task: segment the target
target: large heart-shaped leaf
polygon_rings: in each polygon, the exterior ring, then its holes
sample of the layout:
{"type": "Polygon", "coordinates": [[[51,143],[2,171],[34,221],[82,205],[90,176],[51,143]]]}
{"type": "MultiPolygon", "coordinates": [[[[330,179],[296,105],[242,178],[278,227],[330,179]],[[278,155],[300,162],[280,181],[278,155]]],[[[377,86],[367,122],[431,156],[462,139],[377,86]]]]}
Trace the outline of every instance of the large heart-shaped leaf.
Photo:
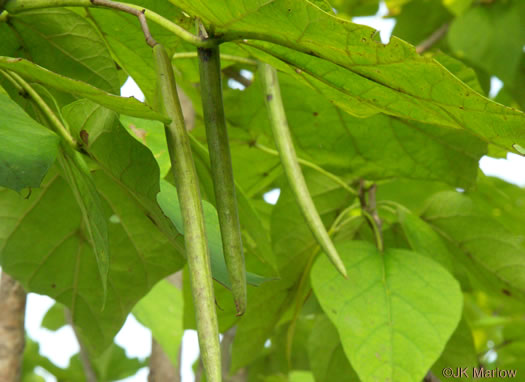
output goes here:
{"type": "Polygon", "coordinates": [[[103,311],[101,307],[104,298],[96,258],[83,226],[81,212],[67,183],[55,173],[50,173],[44,181],[41,189],[36,189],[27,200],[13,191],[4,189],[0,193],[0,209],[2,217],[0,227],[0,262],[3,268],[23,284],[26,290],[48,295],[67,306],[71,311],[73,320],[83,341],[94,354],[98,354],[109,345],[133,306],[157,281],[180,268],[185,261],[178,251],[179,247],[158,230],[147,214],[126,191],[100,170],[93,174],[96,187],[102,197],[104,216],[108,223],[110,251],[112,255],[109,269],[106,305],[103,311]]]}
{"type": "Polygon", "coordinates": [[[347,112],[362,117],[369,116],[380,112],[420,122],[467,129],[489,141],[511,150],[515,144],[525,147],[525,136],[521,129],[525,123],[525,115],[517,110],[505,107],[487,99],[464,84],[434,59],[417,54],[413,46],[395,37],[386,45],[380,43],[373,28],[355,24],[328,14],[309,1],[292,1],[238,0],[229,2],[225,8],[222,1],[200,1],[174,0],[175,4],[214,25],[215,33],[226,40],[249,40],[241,44],[248,44],[276,57],[290,67],[288,71],[298,70],[305,81],[324,93],[347,112]]]}
{"type": "Polygon", "coordinates": [[[323,309],[338,330],[346,355],[362,381],[408,381],[420,382],[432,365],[439,357],[461,317],[462,305],[462,295],[457,281],[438,264],[414,252],[388,248],[381,254],[372,243],[353,241],[343,243],[336,246],[347,268],[348,279],[341,278],[323,255],[316,261],[311,274],[312,286],[323,309]]]}
{"type": "Polygon", "coordinates": [[[0,94],[0,186],[7,187],[17,191],[27,187],[39,187],[40,183],[53,163],[57,154],[59,139],[55,134],[28,116],[17,104],[4,94],[0,94]]]}
{"type": "Polygon", "coordinates": [[[106,297],[110,257],[108,238],[108,223],[104,214],[101,198],[94,183],[89,170],[80,153],[71,150],[63,154],[61,153],[58,161],[61,167],[62,175],[67,181],[81,211],[86,234],[89,241],[92,245],[96,258],[104,294],[106,297]]]}

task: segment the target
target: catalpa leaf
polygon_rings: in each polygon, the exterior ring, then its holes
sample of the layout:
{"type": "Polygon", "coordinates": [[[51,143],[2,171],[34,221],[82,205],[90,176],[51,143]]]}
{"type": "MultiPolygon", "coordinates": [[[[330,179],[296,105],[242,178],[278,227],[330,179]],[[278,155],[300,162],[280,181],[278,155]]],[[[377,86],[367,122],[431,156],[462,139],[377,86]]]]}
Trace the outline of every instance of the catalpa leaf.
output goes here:
{"type": "Polygon", "coordinates": [[[308,340],[308,351],[311,369],[315,377],[316,382],[331,382],[335,380],[339,382],[356,382],[358,378],[345,355],[343,349],[337,330],[325,315],[320,315],[316,319],[308,340]]]}
{"type": "Polygon", "coordinates": [[[496,2],[489,7],[475,6],[468,9],[465,13],[458,17],[451,23],[447,38],[451,50],[458,56],[484,69],[488,73],[496,76],[506,83],[515,82],[525,42],[525,34],[523,26],[523,19],[525,15],[525,2],[518,0],[511,0],[504,3],[496,2]],[[476,33],[471,32],[475,28],[476,33]]]}
{"type": "Polygon", "coordinates": [[[372,243],[352,241],[336,245],[348,272],[348,279],[340,277],[324,256],[319,257],[312,269],[311,275],[312,287],[323,309],[337,329],[345,352],[357,374],[363,382],[382,381],[421,381],[434,362],[438,359],[461,317],[462,305],[462,295],[457,281],[438,264],[414,252],[397,249],[387,249],[381,254],[372,243]]]}
{"type": "Polygon", "coordinates": [[[10,25],[17,35],[20,48],[17,53],[23,52],[33,62],[47,69],[77,80],[86,82],[102,90],[119,95],[120,87],[116,66],[104,41],[92,23],[86,18],[70,9],[62,8],[46,8],[27,11],[9,16],[10,25]]]}
{"type": "Polygon", "coordinates": [[[148,106],[132,97],[128,98],[120,97],[93,86],[85,82],[79,81],[48,70],[27,60],[19,58],[4,57],[0,57],[0,68],[11,70],[31,81],[45,85],[55,89],[81,97],[87,98],[99,104],[107,107],[117,112],[128,115],[142,118],[158,120],[165,122],[169,122],[169,118],[161,114],[154,111],[148,106]]]}
{"type": "Polygon", "coordinates": [[[58,137],[52,132],[28,116],[21,107],[20,107],[5,94],[0,94],[0,186],[10,188],[17,191],[27,187],[37,188],[47,172],[54,162],[58,151],[59,141],[58,137]]]}
{"type": "Polygon", "coordinates": [[[105,298],[107,291],[107,282],[110,258],[108,238],[108,224],[103,210],[101,198],[91,177],[91,174],[80,153],[73,151],[71,153],[63,154],[61,153],[58,161],[62,170],[62,175],[67,181],[76,200],[82,214],[85,231],[95,253],[105,298]]]}
{"type": "Polygon", "coordinates": [[[308,1],[287,1],[240,0],[229,2],[227,7],[220,1],[198,1],[174,0],[177,5],[215,26],[215,33],[223,39],[248,40],[242,43],[259,48],[290,66],[289,71],[297,70],[301,72],[305,80],[321,91],[329,94],[329,98],[344,110],[360,117],[369,116],[380,112],[420,122],[466,129],[489,141],[511,150],[515,143],[525,147],[525,114],[488,100],[459,80],[434,59],[417,54],[413,46],[395,37],[386,45],[378,41],[372,28],[354,24],[326,13],[308,1]]]}
{"type": "Polygon", "coordinates": [[[481,282],[484,288],[488,287],[494,291],[499,291],[505,295],[510,295],[515,291],[521,294],[525,293],[525,275],[522,271],[525,267],[525,251],[522,244],[522,237],[513,234],[496,220],[479,208],[469,197],[458,192],[446,191],[435,195],[429,200],[427,208],[422,216],[449,245],[454,250],[463,255],[454,257],[466,264],[470,273],[481,282]]]}
{"type": "MultiPolygon", "coordinates": [[[[363,177],[371,180],[392,178],[400,176],[415,179],[443,181],[457,187],[468,188],[472,187],[477,175],[479,158],[487,152],[486,143],[466,131],[452,128],[438,128],[432,125],[391,117],[381,114],[366,118],[357,118],[345,113],[339,108],[310,87],[295,81],[291,75],[281,74],[279,79],[288,121],[295,143],[300,158],[310,161],[334,173],[353,178],[363,177]]],[[[264,102],[258,80],[244,92],[231,92],[225,99],[228,120],[233,128],[232,133],[240,137],[231,143],[234,160],[243,143],[243,150],[257,151],[258,146],[251,143],[254,139],[263,144],[272,139],[268,119],[264,114],[264,102]],[[246,129],[250,137],[243,140],[237,130],[246,129]]],[[[271,166],[270,157],[266,160],[260,159],[261,165],[271,166]]]]}
{"type": "Polygon", "coordinates": [[[5,188],[0,193],[1,222],[0,227],[0,265],[21,283],[27,291],[48,295],[68,307],[82,340],[93,354],[99,354],[110,344],[136,302],[145,295],[156,282],[181,268],[184,261],[176,245],[157,228],[134,198],[102,171],[96,171],[93,175],[95,185],[102,198],[104,217],[108,225],[109,249],[112,255],[109,266],[107,295],[105,309],[101,310],[104,295],[97,263],[91,242],[87,239],[81,211],[66,181],[55,173],[50,173],[44,181],[41,189],[35,189],[27,199],[5,188]]]}
{"type": "MultiPolygon", "coordinates": [[[[450,365],[461,365],[461,368],[467,368],[470,370],[478,366],[478,360],[472,332],[464,317],[449,340],[440,358],[433,366],[431,370],[436,376],[441,375],[442,371],[450,365]]],[[[471,379],[469,378],[454,378],[466,381],[471,379]]]]}

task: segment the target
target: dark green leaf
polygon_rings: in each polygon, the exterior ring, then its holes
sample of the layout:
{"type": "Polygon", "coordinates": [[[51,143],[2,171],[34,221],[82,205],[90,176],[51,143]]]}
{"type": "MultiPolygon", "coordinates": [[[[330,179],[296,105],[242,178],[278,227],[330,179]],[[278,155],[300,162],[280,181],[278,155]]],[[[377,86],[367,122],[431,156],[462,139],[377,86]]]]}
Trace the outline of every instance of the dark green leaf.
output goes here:
{"type": "MultiPolygon", "coordinates": [[[[464,368],[468,368],[470,377],[473,368],[478,366],[478,360],[471,330],[466,321],[462,319],[455,331],[449,340],[440,358],[433,366],[431,370],[437,376],[441,376],[444,369],[448,367],[453,367],[455,370],[457,367],[464,368]]],[[[459,378],[455,380],[470,380],[467,378],[459,378]]]]}
{"type": "Polygon", "coordinates": [[[354,382],[359,380],[356,374],[345,355],[338,333],[335,327],[325,315],[322,315],[317,318],[309,338],[308,347],[308,351],[311,369],[315,377],[316,382],[331,382],[335,380],[339,382],[354,382]]]}
{"type": "Polygon", "coordinates": [[[461,16],[455,19],[450,28],[448,35],[448,41],[453,52],[458,56],[478,65],[489,73],[495,75],[505,82],[514,82],[518,70],[525,38],[525,30],[523,26],[523,20],[525,16],[525,3],[520,0],[513,0],[504,2],[495,2],[489,6],[475,6],[471,8],[461,16]]]}
{"type": "Polygon", "coordinates": [[[103,200],[103,209],[109,230],[109,241],[112,257],[109,269],[107,300],[105,308],[101,311],[103,296],[95,255],[83,227],[81,212],[66,182],[55,174],[50,174],[44,182],[41,190],[34,190],[30,198],[26,199],[9,190],[2,190],[0,194],[0,209],[3,217],[0,226],[0,262],[3,268],[19,280],[27,290],[50,296],[68,307],[83,341],[94,354],[99,354],[109,345],[135,303],[146,294],[157,281],[179,269],[184,262],[175,244],[159,231],[144,211],[128,193],[100,170],[94,173],[95,184],[103,200]]]}
{"type": "Polygon", "coordinates": [[[428,206],[422,217],[426,221],[461,255],[455,258],[464,263],[470,274],[481,280],[483,286],[501,295],[512,295],[515,291],[521,294],[525,293],[525,276],[522,270],[525,266],[525,251],[522,245],[522,238],[513,234],[500,224],[477,207],[470,198],[458,192],[449,191],[436,194],[429,201],[428,206]]]}
{"type": "Polygon", "coordinates": [[[27,187],[39,187],[42,180],[54,161],[57,154],[59,140],[56,135],[32,119],[14,102],[4,94],[0,94],[0,186],[7,187],[17,191],[27,187]]]}
{"type": "Polygon", "coordinates": [[[525,147],[525,141],[519,128],[525,123],[524,114],[491,101],[474,92],[436,61],[419,55],[411,45],[394,37],[387,46],[375,40],[375,31],[370,27],[352,24],[325,13],[309,2],[285,2],[239,1],[230,2],[226,8],[220,1],[194,2],[177,0],[176,4],[216,26],[216,33],[221,32],[236,38],[254,38],[271,42],[247,42],[289,65],[288,72],[298,69],[304,80],[324,93],[339,106],[351,114],[363,117],[383,112],[387,114],[420,122],[469,130],[489,141],[511,150],[515,143],[525,147]]]}

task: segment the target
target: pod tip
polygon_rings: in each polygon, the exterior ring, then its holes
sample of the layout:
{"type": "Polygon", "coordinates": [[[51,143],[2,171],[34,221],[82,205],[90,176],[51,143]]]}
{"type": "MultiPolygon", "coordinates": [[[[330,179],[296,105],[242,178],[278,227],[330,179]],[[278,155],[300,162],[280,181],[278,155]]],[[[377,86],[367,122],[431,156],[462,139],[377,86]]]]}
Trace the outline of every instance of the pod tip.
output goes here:
{"type": "Polygon", "coordinates": [[[246,304],[238,300],[235,300],[236,312],[236,316],[238,317],[243,316],[246,310],[246,304]]]}

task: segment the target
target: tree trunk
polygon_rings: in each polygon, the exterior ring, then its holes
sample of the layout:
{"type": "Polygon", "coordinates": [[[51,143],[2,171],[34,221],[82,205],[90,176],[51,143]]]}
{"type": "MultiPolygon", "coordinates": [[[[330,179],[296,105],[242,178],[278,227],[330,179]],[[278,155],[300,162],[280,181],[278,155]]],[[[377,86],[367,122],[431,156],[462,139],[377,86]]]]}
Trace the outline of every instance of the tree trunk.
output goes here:
{"type": "Polygon", "coordinates": [[[152,338],[152,352],[150,357],[148,382],[181,382],[180,367],[180,348],[179,351],[179,364],[176,368],[171,361],[164,352],[159,344],[152,338]]]}
{"type": "Polygon", "coordinates": [[[24,322],[25,316],[26,294],[24,290],[20,284],[10,276],[2,271],[0,283],[0,381],[5,382],[16,382],[20,381],[24,347],[25,343],[25,337],[24,322]]]}

